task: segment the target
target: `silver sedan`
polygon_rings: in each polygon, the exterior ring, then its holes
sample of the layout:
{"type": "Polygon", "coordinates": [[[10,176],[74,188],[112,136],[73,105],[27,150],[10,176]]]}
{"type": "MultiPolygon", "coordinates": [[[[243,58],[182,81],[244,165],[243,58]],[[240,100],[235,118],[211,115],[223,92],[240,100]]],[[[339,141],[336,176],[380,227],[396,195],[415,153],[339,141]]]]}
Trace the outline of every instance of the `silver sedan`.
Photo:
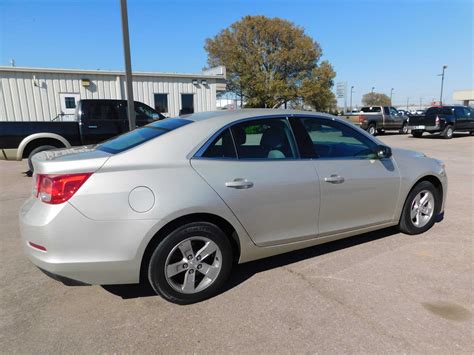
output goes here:
{"type": "Polygon", "coordinates": [[[35,174],[33,192],[20,211],[21,234],[26,253],[32,262],[51,276],[68,283],[113,284],[149,282],[155,291],[169,301],[184,304],[200,301],[215,295],[226,280],[234,263],[242,263],[396,225],[405,234],[418,234],[427,231],[443,213],[448,184],[443,162],[412,151],[390,148],[357,127],[329,115],[287,110],[240,110],[233,112],[208,112],[159,121],[117,137],[93,147],[83,147],[37,153],[33,159],[35,174]]]}

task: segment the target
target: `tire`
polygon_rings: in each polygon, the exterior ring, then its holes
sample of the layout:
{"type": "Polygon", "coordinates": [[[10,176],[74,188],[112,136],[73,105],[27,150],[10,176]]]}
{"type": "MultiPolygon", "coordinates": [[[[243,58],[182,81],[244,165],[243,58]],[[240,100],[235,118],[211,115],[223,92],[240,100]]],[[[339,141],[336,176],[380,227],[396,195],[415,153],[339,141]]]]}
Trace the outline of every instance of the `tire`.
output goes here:
{"type": "Polygon", "coordinates": [[[370,123],[372,124],[369,124],[366,131],[370,134],[370,135],[375,136],[377,131],[376,128],[375,124],[374,123],[370,123]]]}
{"type": "Polygon", "coordinates": [[[451,139],[453,136],[454,130],[452,125],[447,125],[444,129],[441,135],[445,139],[451,139]]]}
{"type": "Polygon", "coordinates": [[[400,231],[406,234],[413,235],[423,233],[428,230],[434,225],[436,217],[440,210],[441,198],[433,184],[427,181],[422,181],[413,188],[406,199],[399,223],[399,227],[400,231]],[[427,200],[423,202],[425,195],[427,200]],[[421,207],[418,201],[421,201],[421,207]]]}
{"type": "Polygon", "coordinates": [[[32,162],[32,157],[37,153],[44,151],[53,149],[57,149],[57,147],[50,145],[44,145],[36,148],[31,151],[28,157],[28,162],[29,172],[31,175],[34,171],[34,168],[32,162]]]}
{"type": "Polygon", "coordinates": [[[471,136],[474,135],[474,131],[470,131],[470,134],[471,136]]]}
{"type": "Polygon", "coordinates": [[[231,270],[233,259],[232,250],[229,240],[222,230],[215,225],[207,222],[193,222],[178,228],[165,237],[158,245],[152,255],[148,267],[148,279],[155,292],[170,302],[178,304],[189,304],[199,302],[214,296],[227,280],[231,270]],[[208,248],[199,255],[198,252],[204,247],[208,242],[208,248]],[[202,271],[206,271],[207,276],[216,273],[211,277],[206,277],[202,271]],[[214,252],[205,256],[206,250],[214,252]]]}
{"type": "Polygon", "coordinates": [[[401,134],[408,134],[408,127],[407,122],[404,122],[399,132],[401,134]]]}
{"type": "Polygon", "coordinates": [[[412,131],[411,133],[413,137],[417,138],[421,138],[423,134],[423,131],[412,131]]]}

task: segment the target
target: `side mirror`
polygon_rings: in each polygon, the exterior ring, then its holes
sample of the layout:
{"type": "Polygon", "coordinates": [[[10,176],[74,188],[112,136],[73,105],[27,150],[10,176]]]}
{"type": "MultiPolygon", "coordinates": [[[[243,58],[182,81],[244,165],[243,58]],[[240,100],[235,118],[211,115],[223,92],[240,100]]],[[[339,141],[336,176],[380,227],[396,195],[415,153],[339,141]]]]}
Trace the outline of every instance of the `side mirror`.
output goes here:
{"type": "Polygon", "coordinates": [[[382,145],[379,145],[376,149],[376,154],[379,159],[388,158],[392,156],[392,151],[390,147],[382,145]]]}
{"type": "Polygon", "coordinates": [[[152,119],[155,120],[159,120],[160,119],[160,115],[157,113],[153,113],[152,115],[152,119]]]}

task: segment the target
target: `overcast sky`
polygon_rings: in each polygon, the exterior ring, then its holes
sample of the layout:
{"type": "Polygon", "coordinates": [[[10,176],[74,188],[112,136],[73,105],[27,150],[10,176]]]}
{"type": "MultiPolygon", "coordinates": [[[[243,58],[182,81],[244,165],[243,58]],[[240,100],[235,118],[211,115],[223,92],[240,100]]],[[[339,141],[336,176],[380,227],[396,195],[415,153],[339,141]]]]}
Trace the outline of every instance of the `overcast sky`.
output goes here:
{"type": "MultiPolygon", "coordinates": [[[[304,28],[322,47],[325,59],[330,61],[337,73],[337,81],[346,81],[355,87],[353,103],[359,103],[361,96],[374,86],[376,92],[390,93],[390,89],[394,87],[394,103],[404,107],[408,98],[412,102],[439,100],[441,67],[447,64],[444,100],[451,103],[453,90],[474,88],[473,10],[474,0],[427,1],[423,0],[387,1],[300,1],[296,0],[260,1],[156,1],[128,0],[133,71],[199,72],[205,65],[207,57],[203,47],[205,40],[245,15],[260,15],[285,18],[304,28]]],[[[9,65],[13,57],[17,66],[40,67],[123,70],[119,0],[75,0],[49,1],[0,0],[0,65],[9,65]]]]}

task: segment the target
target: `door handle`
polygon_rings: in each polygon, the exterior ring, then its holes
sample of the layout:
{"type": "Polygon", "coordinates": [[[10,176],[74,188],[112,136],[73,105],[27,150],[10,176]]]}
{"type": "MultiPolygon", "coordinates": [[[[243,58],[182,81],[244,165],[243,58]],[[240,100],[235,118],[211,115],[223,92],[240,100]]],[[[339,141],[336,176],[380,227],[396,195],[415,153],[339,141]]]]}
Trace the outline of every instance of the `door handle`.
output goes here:
{"type": "Polygon", "coordinates": [[[226,187],[238,189],[247,189],[253,187],[253,182],[247,180],[242,178],[237,178],[232,181],[224,183],[226,187]]]}
{"type": "Polygon", "coordinates": [[[87,127],[90,129],[96,129],[99,127],[96,125],[91,125],[87,127]]]}
{"type": "Polygon", "coordinates": [[[334,184],[340,184],[344,182],[345,181],[344,177],[339,176],[339,175],[334,174],[329,177],[325,177],[324,180],[326,182],[334,184]]]}

